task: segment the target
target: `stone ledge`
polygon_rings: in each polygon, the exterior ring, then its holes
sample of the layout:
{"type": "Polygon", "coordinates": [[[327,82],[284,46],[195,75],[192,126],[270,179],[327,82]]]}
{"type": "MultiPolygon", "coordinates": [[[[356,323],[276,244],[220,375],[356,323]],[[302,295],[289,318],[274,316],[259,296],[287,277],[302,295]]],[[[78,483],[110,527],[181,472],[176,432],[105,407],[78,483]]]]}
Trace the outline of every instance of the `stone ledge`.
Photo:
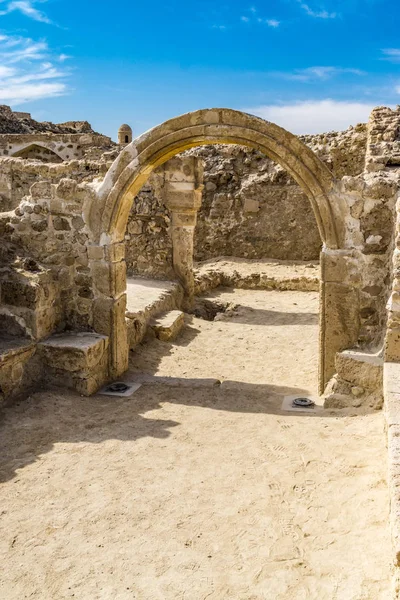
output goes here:
{"type": "Polygon", "coordinates": [[[184,325],[184,313],[178,310],[174,310],[165,313],[159,316],[152,321],[151,320],[150,326],[153,330],[157,338],[163,341],[169,341],[175,339],[184,325]]]}
{"type": "Polygon", "coordinates": [[[27,352],[30,352],[34,350],[37,344],[28,339],[22,338],[9,338],[7,339],[0,339],[0,367],[12,359],[27,352]]]}
{"type": "Polygon", "coordinates": [[[221,385],[221,381],[217,379],[208,378],[181,378],[177,377],[161,376],[143,373],[134,373],[130,379],[131,381],[145,385],[155,385],[160,384],[164,386],[192,388],[212,388],[221,385]]]}
{"type": "Polygon", "coordinates": [[[108,346],[109,342],[109,338],[100,334],[90,333],[72,333],[55,335],[38,344],[38,349],[50,366],[56,368],[72,372],[80,371],[84,369],[93,368],[100,360],[108,346]]]}

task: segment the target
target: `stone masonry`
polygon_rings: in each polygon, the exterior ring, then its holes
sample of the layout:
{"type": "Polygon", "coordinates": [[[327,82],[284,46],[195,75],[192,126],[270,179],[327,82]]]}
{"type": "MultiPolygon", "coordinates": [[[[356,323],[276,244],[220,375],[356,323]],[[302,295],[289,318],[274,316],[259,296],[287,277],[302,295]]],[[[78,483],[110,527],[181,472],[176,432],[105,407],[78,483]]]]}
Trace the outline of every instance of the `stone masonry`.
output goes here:
{"type": "MultiPolygon", "coordinates": [[[[17,157],[2,158],[0,180],[3,208],[0,218],[0,226],[3,233],[0,246],[1,268],[0,272],[2,324],[3,335],[37,342],[55,333],[72,332],[94,332],[111,338],[107,349],[118,374],[127,360],[118,354],[126,342],[118,342],[118,353],[112,335],[116,327],[125,340],[125,272],[180,280],[189,302],[194,293],[193,262],[223,254],[251,258],[267,257],[294,260],[317,259],[321,248],[321,230],[329,235],[322,250],[323,311],[329,323],[325,332],[336,348],[364,347],[376,349],[382,344],[386,329],[386,305],[392,286],[391,268],[394,239],[395,208],[398,192],[398,174],[396,168],[379,160],[373,169],[366,167],[378,134],[379,156],[390,157],[395,150],[394,124],[400,122],[400,112],[377,108],[372,115],[368,126],[360,125],[344,132],[290,139],[301,154],[308,145],[315,160],[315,171],[335,198],[330,209],[321,206],[319,217],[296,178],[304,176],[300,172],[291,176],[257,149],[210,144],[205,137],[203,148],[189,150],[158,168],[150,178],[144,177],[134,195],[115,215],[127,213],[124,230],[114,229],[98,237],[103,189],[126,168],[132,158],[130,145],[119,147],[111,142],[105,148],[89,147],[83,159],[49,163],[38,157],[34,160],[17,157]],[[383,110],[390,133],[376,134],[383,110]],[[111,236],[123,235],[120,243],[110,242],[111,236]],[[337,225],[329,224],[329,210],[337,225]],[[195,175],[204,164],[204,176],[195,175]]],[[[325,364],[325,381],[334,371],[334,351],[330,350],[329,360],[325,364]]],[[[64,132],[48,133],[49,123],[44,129],[57,145],[64,132]]],[[[278,128],[272,134],[283,137],[287,134],[278,128]]],[[[258,119],[255,127],[271,126],[258,119]]],[[[321,203],[321,192],[316,191],[315,200],[321,203]]]]}

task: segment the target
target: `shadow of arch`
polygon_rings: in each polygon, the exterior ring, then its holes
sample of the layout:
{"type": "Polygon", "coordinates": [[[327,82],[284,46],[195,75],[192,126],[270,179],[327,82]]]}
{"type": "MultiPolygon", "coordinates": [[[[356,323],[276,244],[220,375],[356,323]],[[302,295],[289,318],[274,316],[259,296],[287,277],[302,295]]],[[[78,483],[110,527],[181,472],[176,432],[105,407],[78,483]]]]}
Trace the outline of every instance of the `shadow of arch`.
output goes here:
{"type": "Polygon", "coordinates": [[[42,162],[60,163],[64,161],[59,155],[52,150],[43,145],[35,143],[32,143],[16,152],[12,156],[17,158],[21,158],[29,160],[39,160],[42,162]]]}
{"type": "Polygon", "coordinates": [[[322,242],[329,248],[336,249],[340,247],[341,236],[337,229],[330,197],[334,184],[333,175],[317,156],[295,136],[282,128],[258,117],[230,109],[206,109],[183,115],[168,121],[152,129],[135,140],[124,149],[111,167],[102,185],[98,191],[98,202],[91,212],[90,225],[95,236],[102,244],[114,243],[123,240],[129,214],[133,200],[153,170],[175,155],[189,148],[210,144],[237,144],[253,148],[260,151],[280,165],[294,178],[309,198],[315,215],[322,242]]]}

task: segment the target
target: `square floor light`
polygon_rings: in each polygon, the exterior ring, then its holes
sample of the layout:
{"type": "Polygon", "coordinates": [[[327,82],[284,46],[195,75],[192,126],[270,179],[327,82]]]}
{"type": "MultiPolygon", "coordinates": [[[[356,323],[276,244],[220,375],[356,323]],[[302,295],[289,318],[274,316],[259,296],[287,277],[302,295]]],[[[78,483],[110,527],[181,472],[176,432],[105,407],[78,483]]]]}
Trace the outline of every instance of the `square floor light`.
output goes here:
{"type": "Polygon", "coordinates": [[[123,382],[114,382],[103,387],[98,393],[100,395],[122,397],[129,397],[141,387],[141,383],[123,382]]]}

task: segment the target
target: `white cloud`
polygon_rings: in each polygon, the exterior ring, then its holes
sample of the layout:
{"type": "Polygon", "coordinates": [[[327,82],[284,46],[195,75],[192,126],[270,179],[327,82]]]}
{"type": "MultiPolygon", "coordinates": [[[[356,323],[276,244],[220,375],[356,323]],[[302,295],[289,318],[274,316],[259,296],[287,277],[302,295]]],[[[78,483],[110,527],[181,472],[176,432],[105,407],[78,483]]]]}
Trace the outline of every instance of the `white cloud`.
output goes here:
{"type": "Polygon", "coordinates": [[[12,77],[16,72],[16,70],[10,67],[0,65],[0,80],[7,77],[12,77]]]}
{"type": "Polygon", "coordinates": [[[350,74],[360,76],[365,75],[365,72],[354,68],[346,68],[331,66],[314,66],[302,69],[296,69],[291,73],[278,73],[282,78],[298,81],[302,81],[306,82],[316,80],[326,80],[339,75],[350,74]]]}
{"type": "MultiPolygon", "coordinates": [[[[0,12],[0,16],[8,14],[12,12],[17,11],[30,18],[37,21],[49,24],[53,23],[47,16],[47,15],[33,6],[36,2],[36,0],[14,0],[7,3],[6,8],[0,12]]],[[[2,0],[3,3],[6,0],[2,0]]]]}
{"type": "MultiPolygon", "coordinates": [[[[252,17],[242,16],[240,21],[247,23],[252,23],[267,24],[269,27],[278,28],[281,22],[276,19],[268,19],[260,17],[252,17]]],[[[253,14],[253,16],[256,12],[256,10],[250,9],[253,14]]]]}
{"type": "Polygon", "coordinates": [[[325,10],[316,10],[312,9],[309,5],[305,3],[301,3],[302,0],[298,0],[301,4],[301,8],[310,16],[315,18],[328,19],[334,19],[338,17],[338,13],[334,12],[329,12],[325,10]]]}
{"type": "MultiPolygon", "coordinates": [[[[70,55],[64,54],[60,54],[58,57],[58,61],[63,62],[72,58],[70,55]]],[[[219,26],[219,28],[225,28],[225,26],[219,26]]],[[[216,27],[215,25],[214,27],[216,27]]]]}
{"type": "Polygon", "coordinates": [[[267,105],[255,107],[246,110],[251,113],[269,121],[273,122],[296,134],[302,134],[321,133],[333,130],[338,131],[346,129],[351,125],[355,125],[360,122],[367,122],[372,109],[377,105],[358,102],[337,101],[330,99],[310,101],[305,101],[284,105],[267,105]]]}
{"type": "Polygon", "coordinates": [[[0,100],[8,102],[15,105],[39,99],[58,96],[65,94],[66,86],[61,83],[35,83],[18,85],[14,84],[8,85],[8,84],[4,87],[0,86],[0,100]]]}
{"type": "Polygon", "coordinates": [[[68,72],[54,67],[51,61],[51,52],[45,40],[37,42],[29,38],[1,35],[0,40],[0,102],[6,102],[12,104],[18,104],[47,97],[52,97],[66,94],[68,90],[64,80],[68,72]]]}
{"type": "Polygon", "coordinates": [[[400,62],[400,49],[392,48],[388,48],[390,49],[383,49],[382,52],[384,56],[382,60],[387,60],[387,61],[396,63],[400,62]]]}

